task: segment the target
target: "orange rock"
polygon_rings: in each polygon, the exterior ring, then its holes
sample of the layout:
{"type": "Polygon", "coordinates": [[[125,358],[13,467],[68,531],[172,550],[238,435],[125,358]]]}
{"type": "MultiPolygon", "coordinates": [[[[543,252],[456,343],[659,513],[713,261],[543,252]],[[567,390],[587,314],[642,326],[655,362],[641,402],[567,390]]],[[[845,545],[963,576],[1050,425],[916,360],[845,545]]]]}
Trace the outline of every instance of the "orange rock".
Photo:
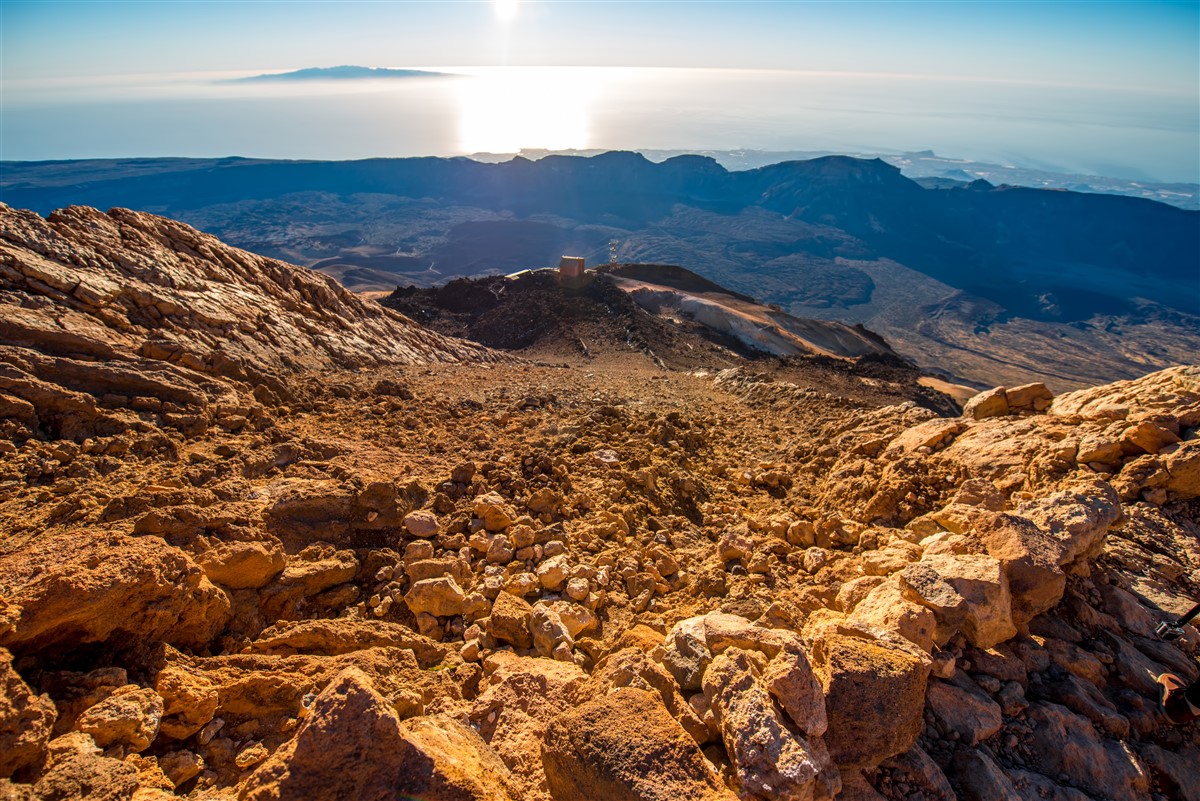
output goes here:
{"type": "Polygon", "coordinates": [[[550,794],[556,801],[574,801],[578,799],[603,799],[611,801],[733,801],[734,796],[724,788],[692,738],[688,736],[654,694],[626,687],[561,715],[548,727],[541,753],[550,794]]]}
{"type": "Polygon", "coordinates": [[[77,533],[47,534],[19,550],[0,557],[0,591],[20,607],[15,629],[0,634],[0,644],[18,652],[97,641],[126,643],[162,640],[185,647],[203,647],[219,633],[229,618],[229,598],[209,581],[198,565],[182,551],[153,536],[129,537],[121,534],[77,533]]]}

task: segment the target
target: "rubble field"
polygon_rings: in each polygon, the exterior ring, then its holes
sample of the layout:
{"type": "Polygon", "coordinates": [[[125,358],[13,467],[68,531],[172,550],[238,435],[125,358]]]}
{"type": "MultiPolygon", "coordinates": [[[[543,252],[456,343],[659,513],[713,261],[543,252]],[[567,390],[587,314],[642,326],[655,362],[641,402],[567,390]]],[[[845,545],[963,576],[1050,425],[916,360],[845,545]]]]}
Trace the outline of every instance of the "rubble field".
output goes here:
{"type": "Polygon", "coordinates": [[[1040,384],[992,388],[958,409],[896,366],[833,360],[756,362],[715,346],[701,352],[663,334],[653,351],[611,336],[584,354],[560,343],[504,352],[434,333],[311,272],[235,250],[178,223],[139,213],[71,208],[46,219],[0,207],[0,704],[0,799],[397,799],[503,801],[750,799],[1157,801],[1200,798],[1200,729],[1169,725],[1157,709],[1158,673],[1197,679],[1195,628],[1169,643],[1153,631],[1200,600],[1200,366],[1178,366],[1137,379],[1054,396],[1040,384]]]}

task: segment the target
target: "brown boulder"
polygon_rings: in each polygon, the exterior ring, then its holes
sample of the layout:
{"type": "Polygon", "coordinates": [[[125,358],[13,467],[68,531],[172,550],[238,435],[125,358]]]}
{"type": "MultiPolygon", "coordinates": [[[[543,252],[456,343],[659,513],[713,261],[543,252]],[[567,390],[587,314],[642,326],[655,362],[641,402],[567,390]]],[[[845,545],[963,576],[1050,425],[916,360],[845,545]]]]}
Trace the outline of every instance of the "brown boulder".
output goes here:
{"type": "Polygon", "coordinates": [[[1032,383],[1005,389],[1005,395],[1006,401],[1011,410],[1030,410],[1040,412],[1048,408],[1052,403],[1054,396],[1043,383],[1032,383]]]}
{"type": "Polygon", "coordinates": [[[392,704],[412,714],[423,714],[424,704],[432,701],[437,695],[452,692],[450,687],[456,680],[453,670],[426,671],[422,669],[411,651],[399,648],[378,647],[332,656],[300,655],[284,656],[249,654],[226,655],[203,658],[174,654],[171,661],[176,666],[208,681],[218,694],[217,716],[226,720],[296,716],[307,693],[320,691],[345,670],[352,667],[368,677],[374,689],[392,704]]]}
{"type": "Polygon", "coordinates": [[[447,576],[425,579],[414,582],[404,597],[406,604],[414,614],[426,613],[438,617],[452,616],[461,614],[466,596],[453,577],[447,576]]]}
{"type": "Polygon", "coordinates": [[[1183,426],[1194,426],[1200,423],[1200,368],[1196,365],[1184,365],[1154,372],[1137,379],[1114,382],[1110,384],[1082,389],[1055,397],[1050,409],[1051,414],[1067,417],[1078,416],[1088,419],[1125,419],[1134,408],[1142,415],[1165,414],[1177,417],[1183,426]]]}
{"type": "Polygon", "coordinates": [[[84,712],[76,722],[76,729],[89,735],[100,748],[107,748],[114,745],[121,745],[134,752],[139,752],[148,748],[158,733],[164,709],[163,699],[152,690],[131,684],[118,690],[104,700],[84,712]]]}
{"type": "Polygon", "coordinates": [[[249,653],[280,655],[308,654],[323,655],[338,655],[373,648],[398,648],[411,650],[423,668],[441,663],[451,649],[435,642],[403,625],[384,621],[339,618],[317,620],[281,621],[263,631],[248,647],[249,653]]]}
{"type": "Polygon", "coordinates": [[[511,506],[498,494],[493,492],[477,497],[473,504],[473,513],[482,520],[486,530],[490,532],[499,532],[513,525],[516,515],[511,506]]]}
{"type": "Polygon", "coordinates": [[[850,636],[830,634],[816,640],[812,654],[813,669],[824,690],[828,724],[824,740],[837,765],[864,767],[873,766],[890,756],[904,752],[914,744],[922,726],[926,687],[930,666],[929,661],[902,650],[850,636]]]}
{"type": "Polygon", "coordinates": [[[808,736],[822,736],[827,729],[827,719],[823,690],[813,671],[804,650],[797,646],[789,646],[780,651],[768,664],[763,673],[763,680],[768,689],[788,715],[794,725],[808,736]]]}
{"type": "Polygon", "coordinates": [[[498,652],[485,659],[484,668],[489,674],[487,687],[471,707],[470,718],[484,739],[500,756],[512,773],[523,799],[548,799],[540,746],[546,729],[558,716],[588,700],[588,676],[576,664],[531,657],[520,657],[507,652],[498,652]]]}
{"type": "Polygon", "coordinates": [[[492,606],[489,628],[489,633],[498,640],[507,642],[519,648],[530,648],[534,644],[530,625],[532,609],[529,603],[507,591],[502,591],[497,596],[492,606]]]}
{"type": "Polygon", "coordinates": [[[336,551],[329,547],[310,546],[300,553],[298,558],[293,559],[282,572],[278,580],[280,584],[299,587],[305,597],[312,596],[343,583],[351,581],[357,573],[359,565],[353,551],[346,549],[336,551]]]}
{"type": "Polygon", "coordinates": [[[1200,497],[1200,440],[1191,440],[1181,444],[1177,450],[1163,458],[1163,464],[1169,475],[1164,487],[1184,499],[1200,497]]]}
{"type": "Polygon", "coordinates": [[[1028,717],[1034,728],[1032,746],[1040,756],[1044,767],[1054,775],[1065,774],[1072,784],[1091,794],[1119,801],[1144,801],[1149,787],[1149,779],[1135,755],[1121,743],[1101,736],[1087,719],[1053,703],[1038,703],[1029,708],[1028,717]]]}
{"type": "Polygon", "coordinates": [[[41,801],[74,801],[85,798],[100,801],[129,801],[139,786],[138,771],[132,764],[103,756],[91,737],[81,732],[72,732],[52,740],[49,745],[50,759],[47,769],[34,785],[34,796],[41,801]]]}
{"type": "Polygon", "coordinates": [[[196,561],[211,581],[231,589],[256,589],[264,586],[286,567],[286,558],[281,543],[275,538],[263,541],[228,541],[218,542],[196,556],[196,561]]]}
{"type": "Polygon", "coordinates": [[[995,735],[1002,726],[1001,708],[967,678],[959,673],[960,680],[952,684],[939,680],[931,681],[928,687],[927,703],[932,713],[943,725],[947,731],[956,732],[958,740],[968,746],[972,746],[995,735]]]}
{"type": "Polygon", "coordinates": [[[997,763],[982,750],[958,750],[952,763],[952,772],[961,789],[959,797],[960,801],[1023,801],[1022,797],[1017,791],[1008,777],[997,763]]]}
{"type": "Polygon", "coordinates": [[[1017,514],[1032,521],[1051,536],[1051,541],[1057,553],[1057,562],[1061,567],[1079,559],[1094,556],[1102,547],[1109,527],[1121,518],[1122,514],[1119,497],[1110,485],[1103,480],[1093,479],[1064,490],[1023,503],[1016,510],[1017,514]]]}
{"type": "Polygon", "coordinates": [[[777,799],[781,801],[809,801],[833,798],[840,789],[840,779],[823,742],[817,737],[806,740],[793,732],[779,716],[769,693],[761,678],[761,663],[767,661],[760,655],[731,646],[715,658],[704,675],[704,692],[717,723],[743,793],[752,798],[777,799]]]}
{"type": "Polygon", "coordinates": [[[734,798],[721,784],[693,739],[684,731],[654,694],[626,687],[563,714],[548,727],[542,747],[542,759],[550,794],[557,801],[573,801],[577,799],[604,799],[608,801],[713,801],[734,798]]]}
{"type": "Polygon", "coordinates": [[[44,535],[24,548],[0,557],[0,592],[20,607],[15,628],[0,634],[0,644],[18,653],[106,640],[122,644],[160,640],[187,647],[199,648],[210,642],[229,620],[229,600],[185,553],[156,537],[78,532],[44,535]]]}
{"type": "MultiPolygon", "coordinates": [[[[927,604],[914,602],[905,592],[905,587],[899,576],[891,576],[877,586],[855,605],[848,618],[850,622],[894,631],[926,652],[931,651],[939,626],[937,612],[943,610],[927,608],[927,604]]],[[[910,568],[905,569],[906,576],[910,568]]]]}
{"type": "MultiPolygon", "coordinates": [[[[919,564],[933,573],[939,581],[927,582],[921,586],[940,587],[943,591],[930,598],[925,598],[918,593],[916,597],[924,604],[943,616],[939,622],[956,625],[973,645],[985,650],[1014,636],[1018,632],[1012,620],[1012,606],[1007,577],[1002,564],[992,556],[969,554],[935,554],[925,556],[919,564]]],[[[917,566],[911,566],[903,573],[910,581],[916,578],[910,574],[917,566]]]]}
{"type": "Polygon", "coordinates": [[[1012,606],[1012,616],[1015,624],[1022,625],[1038,615],[1053,608],[1061,599],[1065,590],[1066,578],[1059,565],[1062,550],[1054,538],[1027,518],[1005,513],[977,518],[973,530],[974,535],[982,541],[989,555],[999,560],[1007,573],[1012,606]]]}
{"type": "Polygon", "coordinates": [[[516,790],[507,767],[474,729],[445,714],[404,720],[400,725],[402,739],[405,746],[401,751],[402,770],[400,784],[403,794],[429,801],[518,801],[522,797],[516,790]]]}
{"type": "Polygon", "coordinates": [[[633,688],[656,694],[669,713],[697,743],[705,743],[711,739],[708,728],[698,716],[692,706],[685,701],[670,674],[642,650],[635,647],[627,647],[606,655],[592,670],[590,695],[601,696],[622,688],[633,688]]]}
{"type": "Polygon", "coordinates": [[[982,391],[968,400],[963,407],[963,417],[977,420],[1009,414],[1009,405],[1004,387],[997,387],[992,389],[982,391]]]}
{"type": "Polygon", "coordinates": [[[175,664],[171,664],[160,670],[156,679],[155,690],[163,700],[163,711],[159,731],[168,737],[179,740],[185,739],[198,731],[213,718],[218,707],[218,692],[212,682],[204,676],[175,664]]]}
{"type": "Polygon", "coordinates": [[[403,726],[387,702],[372,686],[369,678],[353,667],[339,674],[314,700],[311,710],[295,736],[253,772],[238,796],[245,801],[302,798],[317,801],[353,798],[357,801],[389,801],[410,795],[431,801],[512,801],[503,765],[473,731],[447,718],[423,719],[403,726]]]}

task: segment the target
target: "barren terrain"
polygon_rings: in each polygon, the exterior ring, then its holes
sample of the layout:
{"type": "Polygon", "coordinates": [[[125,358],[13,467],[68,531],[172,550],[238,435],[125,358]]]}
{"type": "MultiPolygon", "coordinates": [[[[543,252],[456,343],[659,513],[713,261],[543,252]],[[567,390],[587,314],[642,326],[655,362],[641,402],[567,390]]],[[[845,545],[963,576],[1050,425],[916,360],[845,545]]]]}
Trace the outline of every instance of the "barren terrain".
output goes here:
{"type": "MultiPolygon", "coordinates": [[[[987,390],[958,411],[901,363],[831,357],[757,360],[636,308],[588,301],[501,352],[432,332],[311,272],[232,249],[179,223],[143,214],[72,209],[46,219],[0,208],[0,649],[0,797],[63,799],[640,799],[1029,799],[1139,801],[1200,798],[1198,727],[1168,725],[1157,710],[1155,675],[1168,669],[1195,680],[1196,630],[1175,644],[1155,639],[1153,628],[1200,597],[1200,367],[1176,367],[1131,381],[1058,395],[1037,384],[987,390]]],[[[488,326],[435,314],[464,333],[503,332],[502,318],[488,326]]]]}

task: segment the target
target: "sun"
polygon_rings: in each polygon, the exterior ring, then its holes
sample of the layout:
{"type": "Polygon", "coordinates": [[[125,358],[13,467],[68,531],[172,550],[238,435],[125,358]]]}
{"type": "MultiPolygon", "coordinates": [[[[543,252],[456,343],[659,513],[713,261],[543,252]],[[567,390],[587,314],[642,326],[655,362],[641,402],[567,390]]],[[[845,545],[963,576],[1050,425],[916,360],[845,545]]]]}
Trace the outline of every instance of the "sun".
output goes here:
{"type": "Polygon", "coordinates": [[[493,0],[493,5],[496,16],[502,22],[509,22],[515,18],[518,8],[520,0],[493,0]]]}

